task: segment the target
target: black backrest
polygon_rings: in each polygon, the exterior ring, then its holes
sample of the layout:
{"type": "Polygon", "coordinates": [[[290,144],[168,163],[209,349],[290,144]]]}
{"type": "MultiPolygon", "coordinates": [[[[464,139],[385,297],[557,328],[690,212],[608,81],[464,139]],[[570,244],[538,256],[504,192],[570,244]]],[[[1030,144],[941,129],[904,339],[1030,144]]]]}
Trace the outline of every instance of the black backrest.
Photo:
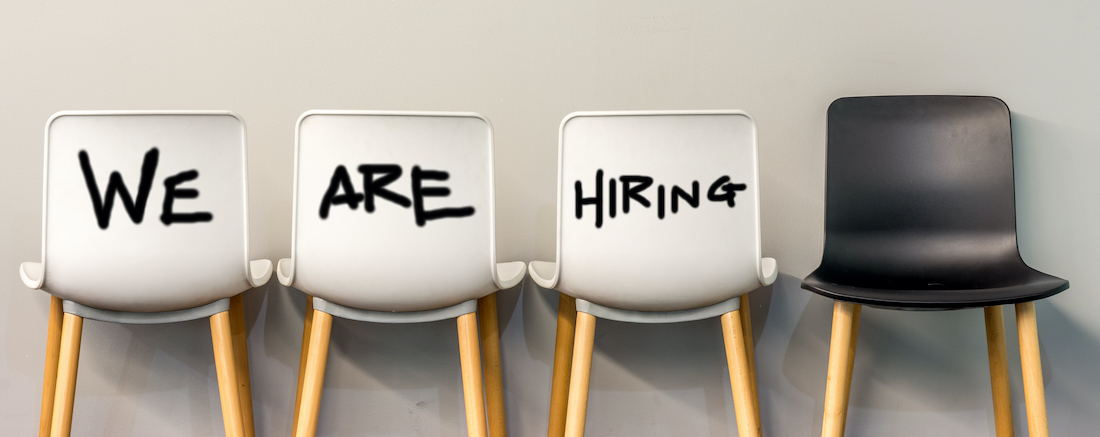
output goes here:
{"type": "Polygon", "coordinates": [[[821,273],[840,282],[877,288],[978,287],[986,287],[1010,280],[1014,270],[1026,269],[1016,246],[1012,148],[1009,109],[1001,100],[991,97],[929,96],[846,97],[833,102],[828,111],[828,135],[825,242],[821,273]]]}

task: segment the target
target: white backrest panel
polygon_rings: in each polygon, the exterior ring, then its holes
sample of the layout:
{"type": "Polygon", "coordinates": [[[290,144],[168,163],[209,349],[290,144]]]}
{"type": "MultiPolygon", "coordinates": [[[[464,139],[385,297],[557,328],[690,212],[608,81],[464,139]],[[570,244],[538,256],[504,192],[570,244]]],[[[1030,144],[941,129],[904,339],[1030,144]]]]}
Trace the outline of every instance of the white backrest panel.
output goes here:
{"type": "Polygon", "coordinates": [[[615,308],[644,311],[670,311],[701,307],[735,297],[759,286],[758,269],[760,255],[755,122],[742,112],[679,113],[577,113],[562,121],[560,145],[559,279],[557,288],[573,296],[615,308]],[[577,184],[582,189],[579,219],[577,184]]]}
{"type": "Polygon", "coordinates": [[[488,121],[475,114],[436,113],[314,112],[303,114],[298,126],[293,285],[308,293],[346,306],[379,311],[413,311],[440,308],[482,296],[495,289],[492,276],[492,130],[488,121]]]}
{"type": "Polygon", "coordinates": [[[156,312],[192,308],[247,290],[247,213],[244,122],[231,113],[173,113],[72,112],[55,115],[46,128],[46,180],[44,234],[45,289],[56,295],[92,307],[115,311],[156,312]]]}

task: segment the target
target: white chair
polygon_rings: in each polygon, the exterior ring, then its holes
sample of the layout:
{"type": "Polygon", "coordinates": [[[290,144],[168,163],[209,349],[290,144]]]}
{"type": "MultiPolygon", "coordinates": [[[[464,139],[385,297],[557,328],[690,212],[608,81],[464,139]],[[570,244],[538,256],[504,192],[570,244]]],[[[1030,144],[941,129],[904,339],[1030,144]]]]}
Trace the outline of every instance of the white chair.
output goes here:
{"type": "Polygon", "coordinates": [[[524,278],[524,262],[496,263],[495,247],[492,128],[488,120],[474,113],[311,111],[300,116],[297,127],[292,255],[278,262],[279,281],[309,294],[304,331],[293,435],[303,437],[315,434],[333,316],[379,323],[413,323],[457,318],[468,435],[486,436],[486,417],[479,350],[485,354],[490,427],[493,437],[505,436],[496,312],[494,291],[514,287],[524,278]],[[482,345],[479,349],[478,321],[481,325],[482,345]]]}
{"type": "Polygon", "coordinates": [[[561,291],[548,436],[583,437],[596,317],[636,323],[671,323],[721,316],[732,389],[740,436],[760,436],[752,350],[751,324],[748,316],[746,292],[773,283],[777,273],[775,260],[761,257],[759,219],[756,129],[752,117],[740,111],[582,112],[566,116],[560,126],[557,249],[556,262],[532,261],[528,269],[537,285],[561,291]]]}
{"type": "Polygon", "coordinates": [[[168,323],[209,317],[226,436],[253,436],[252,413],[241,292],[265,284],[271,273],[271,261],[249,259],[245,128],[242,120],[231,112],[97,112],[61,112],[50,118],[46,126],[42,262],[24,262],[20,267],[21,278],[28,287],[52,293],[40,429],[40,436],[68,436],[70,432],[83,319],[132,324],[168,323]]]}

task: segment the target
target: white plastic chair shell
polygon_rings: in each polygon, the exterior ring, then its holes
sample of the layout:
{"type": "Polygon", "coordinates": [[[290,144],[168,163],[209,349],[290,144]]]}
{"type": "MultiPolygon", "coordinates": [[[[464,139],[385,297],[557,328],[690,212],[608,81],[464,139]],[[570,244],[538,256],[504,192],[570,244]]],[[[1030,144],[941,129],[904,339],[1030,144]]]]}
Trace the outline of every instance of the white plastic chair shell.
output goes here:
{"type": "Polygon", "coordinates": [[[366,311],[357,318],[348,313],[354,309],[388,312],[435,314],[423,312],[453,306],[517,285],[526,271],[524,262],[497,263],[495,253],[493,163],[493,133],[488,119],[473,113],[348,111],[308,111],[299,118],[296,131],[295,174],[292,256],[278,262],[277,275],[282,284],[294,287],[345,309],[340,315],[363,320],[396,321],[392,318],[379,319],[366,311]],[[413,168],[448,172],[447,180],[422,180],[422,186],[447,187],[450,195],[423,197],[424,209],[473,207],[473,216],[441,218],[417,224],[414,206],[405,206],[375,195],[373,212],[367,213],[366,205],[332,204],[325,219],[319,210],[338,166],[344,167],[357,194],[365,193],[365,177],[382,178],[381,174],[370,176],[358,170],[361,165],[399,165],[401,175],[382,187],[407,199],[414,199],[412,180],[413,168]]]}
{"type": "Polygon", "coordinates": [[[755,120],[742,111],[638,111],[630,112],[579,112],[568,115],[560,125],[556,262],[532,261],[528,268],[533,279],[540,287],[556,289],[577,298],[578,308],[605,307],[601,317],[642,322],[675,321],[703,318],[738,309],[736,297],[773,282],[777,274],[775,259],[761,257],[756,134],[755,120]],[[652,185],[640,193],[650,202],[649,208],[633,200],[630,213],[623,212],[624,186],[616,179],[615,214],[612,218],[611,179],[625,175],[652,177],[652,185]],[[581,181],[582,199],[595,197],[596,177],[602,170],[602,225],[595,227],[595,204],[582,204],[582,218],[576,218],[576,183],[581,181]],[[724,176],[730,177],[725,183],[745,184],[744,189],[735,192],[734,207],[707,199],[710,188],[724,176]],[[692,207],[681,195],[678,212],[671,211],[673,185],[690,194],[695,181],[699,183],[698,207],[692,207]],[[664,186],[664,217],[659,217],[659,186],[664,186]],[[644,312],[682,312],[677,317],[656,317],[644,312]],[[715,305],[714,311],[683,312],[715,305]],[[613,309],[623,310],[612,316],[613,309]]]}
{"type": "Polygon", "coordinates": [[[46,124],[43,208],[42,261],[22,263],[19,274],[25,285],[79,304],[68,308],[91,307],[102,318],[117,313],[173,313],[178,320],[179,311],[203,307],[265,283],[273,270],[269,260],[249,260],[245,128],[239,116],[228,111],[66,111],[53,115],[46,124]],[[99,221],[86,177],[85,162],[93,174],[101,200],[105,205],[112,172],[117,172],[134,202],[138,200],[143,170],[154,148],[156,157],[143,214],[137,214],[141,222],[136,224],[122,197],[116,194],[106,229],[99,221]],[[197,178],[184,177],[172,187],[177,190],[198,190],[197,198],[175,192],[170,211],[181,214],[204,212],[212,214],[211,221],[194,223],[172,222],[165,224],[160,217],[170,210],[164,203],[169,189],[165,179],[191,170],[197,171],[197,178]]]}

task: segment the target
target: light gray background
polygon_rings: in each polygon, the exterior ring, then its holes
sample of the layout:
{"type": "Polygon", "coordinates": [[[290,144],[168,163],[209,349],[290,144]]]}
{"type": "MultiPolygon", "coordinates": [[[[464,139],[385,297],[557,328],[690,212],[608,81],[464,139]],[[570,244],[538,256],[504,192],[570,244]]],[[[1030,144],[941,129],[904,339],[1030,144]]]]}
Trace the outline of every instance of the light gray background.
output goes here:
{"type": "MultiPolygon", "coordinates": [[[[798,289],[798,279],[815,268],[821,249],[825,110],[834,98],[851,95],[923,93],[984,94],[1002,97],[1013,110],[1020,247],[1030,265],[1072,281],[1071,290],[1037,304],[1050,427],[1055,436],[1094,435],[1100,423],[1100,317],[1095,316],[1100,208],[1100,127],[1100,2],[1051,2],[805,2],[703,1],[699,2],[417,2],[113,2],[102,4],[0,3],[0,421],[5,435],[31,435],[38,424],[48,296],[24,288],[17,277],[18,263],[40,258],[42,127],[51,113],[67,109],[231,109],[244,116],[249,128],[252,251],[255,257],[282,258],[289,253],[294,120],[308,109],[468,110],[482,113],[494,122],[497,143],[499,252],[503,260],[553,259],[557,124],[574,110],[735,108],[749,111],[759,122],[764,256],[777,257],[782,274],[775,286],[752,294],[763,427],[770,436],[812,436],[820,432],[831,302],[798,289]]],[[[865,310],[848,421],[851,436],[994,435],[981,311],[913,313],[865,310]]],[[[599,322],[587,427],[590,436],[735,436],[736,429],[717,320],[663,326],[599,322]]],[[[74,421],[74,436],[222,435],[208,324],[204,320],[160,326],[123,326],[86,322],[74,421]]],[[[465,435],[455,326],[450,321],[402,327],[339,321],[335,322],[319,430],[320,435],[465,435]]],[[[500,295],[508,424],[513,436],[536,436],[545,433],[556,296],[528,282],[500,295]]],[[[304,304],[303,294],[272,284],[245,294],[257,429],[260,436],[289,436],[304,304]]],[[[1026,430],[1013,315],[1006,312],[1017,433],[1026,430]]]]}

